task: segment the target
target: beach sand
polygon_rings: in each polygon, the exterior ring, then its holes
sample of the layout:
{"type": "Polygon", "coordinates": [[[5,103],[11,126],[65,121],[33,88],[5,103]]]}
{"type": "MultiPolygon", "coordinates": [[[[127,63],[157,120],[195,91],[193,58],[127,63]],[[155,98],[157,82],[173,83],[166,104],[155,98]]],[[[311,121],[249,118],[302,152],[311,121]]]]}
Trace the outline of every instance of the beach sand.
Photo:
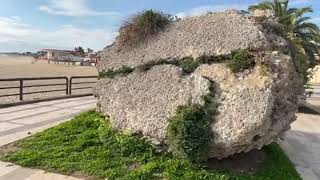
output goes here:
{"type": "MultiPolygon", "coordinates": [[[[0,56],[0,79],[5,78],[16,78],[37,77],[68,76],[66,77],[77,76],[97,76],[97,71],[95,67],[85,66],[70,66],[63,64],[48,64],[48,62],[44,60],[37,61],[36,63],[31,63],[35,60],[31,57],[19,56],[0,56]]],[[[43,98],[53,97],[66,95],[65,92],[61,91],[63,92],[43,93],[36,94],[30,95],[25,95],[23,100],[33,100],[43,98]]],[[[26,88],[24,92],[45,91],[43,90],[64,89],[66,86],[55,86],[53,87],[48,87],[26,88]]],[[[47,80],[45,81],[35,81],[25,82],[24,85],[45,84],[65,83],[65,80],[47,80]]],[[[11,97],[0,97],[0,104],[15,102],[19,101],[18,96],[11,97]]],[[[18,86],[20,84],[17,82],[0,82],[0,87],[18,86]]],[[[18,93],[18,89],[4,90],[0,90],[0,95],[10,94],[14,94],[18,93]]],[[[72,94],[78,94],[87,93],[92,91],[90,88],[85,90],[75,90],[72,94]]],[[[85,84],[83,85],[77,85],[77,87],[94,86],[94,84],[85,84]]],[[[93,81],[96,79],[86,79],[82,80],[78,80],[77,82],[82,81],[93,81]]]]}
{"type": "Polygon", "coordinates": [[[41,60],[33,64],[32,65],[33,57],[17,56],[0,56],[0,78],[9,78],[32,77],[36,77],[59,76],[97,76],[97,71],[95,67],[83,66],[70,66],[62,64],[48,64],[48,62],[44,60],[41,60]]]}

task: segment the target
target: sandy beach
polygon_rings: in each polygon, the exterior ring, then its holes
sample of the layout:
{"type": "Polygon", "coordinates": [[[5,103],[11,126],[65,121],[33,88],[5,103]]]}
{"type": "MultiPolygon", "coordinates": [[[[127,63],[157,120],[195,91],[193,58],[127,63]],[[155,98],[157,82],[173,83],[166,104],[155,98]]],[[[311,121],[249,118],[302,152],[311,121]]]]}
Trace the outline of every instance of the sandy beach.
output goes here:
{"type": "Polygon", "coordinates": [[[36,63],[32,64],[33,59],[32,57],[18,56],[0,56],[0,78],[8,78],[31,77],[36,77],[59,76],[86,76],[97,75],[96,67],[82,66],[69,66],[62,64],[49,64],[44,60],[37,61],[36,63]]]}
{"type": "MultiPolygon", "coordinates": [[[[15,78],[36,77],[40,77],[65,76],[69,77],[74,76],[97,76],[97,71],[95,67],[85,66],[70,66],[63,64],[50,64],[46,61],[42,60],[32,63],[35,60],[31,57],[19,56],[4,56],[0,55],[0,78],[15,78]]],[[[29,95],[24,95],[24,100],[32,100],[42,98],[46,98],[56,96],[61,96],[65,95],[65,92],[54,92],[50,93],[44,93],[29,95]]],[[[63,83],[66,81],[62,80],[47,80],[45,81],[35,81],[25,82],[24,86],[25,85],[37,84],[46,83],[46,84],[63,83]]],[[[0,104],[19,101],[18,96],[11,97],[4,97],[0,98],[0,104]]],[[[14,94],[18,93],[18,89],[4,90],[0,90],[0,95],[10,94],[14,94]]],[[[18,86],[18,82],[0,82],[0,87],[18,86]]],[[[48,90],[48,87],[43,88],[38,87],[36,88],[26,88],[25,92],[39,91],[48,90]]],[[[77,94],[90,92],[89,88],[88,90],[77,90],[72,93],[77,94]]],[[[66,86],[55,86],[53,87],[49,87],[51,89],[62,89],[66,86]]],[[[87,86],[91,86],[87,84],[88,85],[79,85],[76,87],[87,86]]],[[[88,80],[83,81],[93,81],[93,79],[88,80]]]]}

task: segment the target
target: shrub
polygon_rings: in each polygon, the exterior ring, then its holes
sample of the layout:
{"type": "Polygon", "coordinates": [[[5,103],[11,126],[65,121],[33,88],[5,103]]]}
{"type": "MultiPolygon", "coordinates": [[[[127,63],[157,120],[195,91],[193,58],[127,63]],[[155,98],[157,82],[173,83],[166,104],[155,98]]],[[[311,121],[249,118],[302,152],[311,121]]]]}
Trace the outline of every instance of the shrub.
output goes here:
{"type": "MultiPolygon", "coordinates": [[[[217,112],[217,104],[214,97],[213,93],[203,96],[204,105],[200,105],[196,104],[177,107],[176,115],[169,119],[169,123],[167,131],[167,136],[169,143],[168,143],[171,150],[176,157],[178,157],[197,162],[204,160],[207,154],[210,142],[212,138],[210,127],[213,117],[217,112]]],[[[211,92],[213,91],[211,88],[211,92]]]]}
{"type": "Polygon", "coordinates": [[[179,107],[177,111],[175,116],[170,119],[170,123],[168,127],[168,135],[169,145],[172,151],[175,156],[196,161],[201,160],[205,152],[204,147],[207,147],[210,141],[209,122],[205,118],[205,112],[201,106],[197,105],[191,105],[189,106],[183,106],[179,107]]]}
{"type": "Polygon", "coordinates": [[[136,22],[139,27],[143,30],[145,34],[152,34],[164,29],[166,25],[170,22],[170,16],[168,15],[166,15],[160,12],[155,12],[151,10],[147,10],[149,11],[145,11],[137,16],[136,16],[134,21],[136,22]]]}
{"type": "Polygon", "coordinates": [[[140,13],[134,16],[120,28],[120,33],[118,37],[118,42],[123,46],[132,45],[136,43],[137,43],[145,38],[150,35],[153,35],[157,33],[165,28],[167,24],[169,24],[172,20],[171,16],[160,12],[156,12],[152,10],[148,10],[140,13]]]}
{"type": "Polygon", "coordinates": [[[243,71],[243,70],[251,68],[255,66],[255,61],[252,55],[246,50],[240,50],[242,51],[232,53],[232,59],[227,62],[227,66],[231,69],[231,71],[235,73],[238,72],[243,71]]]}

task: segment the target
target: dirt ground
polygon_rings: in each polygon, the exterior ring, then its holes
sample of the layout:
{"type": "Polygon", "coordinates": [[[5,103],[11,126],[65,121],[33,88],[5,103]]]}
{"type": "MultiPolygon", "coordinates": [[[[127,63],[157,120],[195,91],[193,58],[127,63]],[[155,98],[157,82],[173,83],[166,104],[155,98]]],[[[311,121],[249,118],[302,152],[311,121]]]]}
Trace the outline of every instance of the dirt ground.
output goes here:
{"type": "Polygon", "coordinates": [[[242,173],[244,172],[248,173],[252,173],[256,172],[258,168],[262,165],[268,160],[268,156],[267,155],[264,151],[260,150],[253,150],[247,153],[243,153],[237,154],[228,158],[222,159],[223,160],[213,159],[209,159],[208,162],[208,168],[216,169],[229,170],[236,172],[242,173]]]}
{"type": "Polygon", "coordinates": [[[36,77],[59,76],[92,76],[97,75],[97,71],[95,67],[85,66],[70,66],[63,64],[48,64],[48,62],[44,60],[37,61],[36,63],[32,63],[34,59],[32,57],[18,56],[0,56],[0,78],[8,78],[31,77],[36,77]]]}

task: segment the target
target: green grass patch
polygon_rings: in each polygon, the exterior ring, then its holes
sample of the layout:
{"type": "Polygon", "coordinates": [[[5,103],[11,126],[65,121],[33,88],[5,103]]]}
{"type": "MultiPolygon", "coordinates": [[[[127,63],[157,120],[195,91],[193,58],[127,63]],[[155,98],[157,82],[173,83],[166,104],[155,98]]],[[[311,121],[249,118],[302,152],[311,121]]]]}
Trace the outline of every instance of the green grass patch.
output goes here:
{"type": "Polygon", "coordinates": [[[115,179],[181,179],[236,180],[273,180],[278,179],[289,180],[301,180],[291,163],[277,144],[271,144],[263,149],[269,156],[268,160],[254,173],[236,173],[225,170],[208,169],[205,164],[198,164],[188,161],[174,158],[171,154],[160,154],[156,152],[155,148],[150,145],[147,140],[140,137],[119,132],[111,128],[110,123],[106,121],[103,116],[93,111],[81,114],[70,121],[35,135],[30,138],[21,141],[16,144],[19,148],[13,152],[1,153],[1,160],[13,162],[26,167],[37,168],[65,174],[71,174],[77,172],[100,179],[104,178],[115,179]]]}

